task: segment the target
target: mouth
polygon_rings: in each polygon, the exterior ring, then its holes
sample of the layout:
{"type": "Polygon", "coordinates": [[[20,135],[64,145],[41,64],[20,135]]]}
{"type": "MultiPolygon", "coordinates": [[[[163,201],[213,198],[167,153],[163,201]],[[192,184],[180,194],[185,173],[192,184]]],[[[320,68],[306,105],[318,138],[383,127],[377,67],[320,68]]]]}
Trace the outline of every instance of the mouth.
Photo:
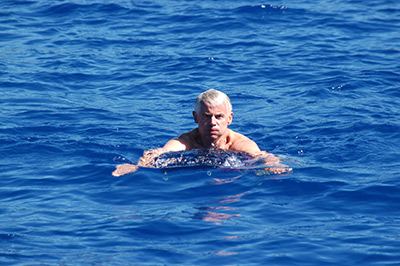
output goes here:
{"type": "Polygon", "coordinates": [[[215,135],[219,133],[218,129],[210,129],[209,132],[211,135],[215,135]]]}

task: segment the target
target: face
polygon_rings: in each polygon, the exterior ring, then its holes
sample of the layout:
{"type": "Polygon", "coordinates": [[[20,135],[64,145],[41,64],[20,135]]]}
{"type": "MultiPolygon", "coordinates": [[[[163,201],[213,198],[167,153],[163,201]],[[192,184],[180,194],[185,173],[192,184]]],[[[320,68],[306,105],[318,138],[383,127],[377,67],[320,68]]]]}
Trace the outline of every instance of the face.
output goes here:
{"type": "Polygon", "coordinates": [[[231,124],[233,115],[232,111],[228,113],[227,106],[223,103],[217,106],[212,107],[209,103],[201,103],[200,113],[193,112],[193,114],[195,121],[198,125],[199,130],[202,137],[212,142],[212,141],[216,140],[227,132],[227,127],[231,124]]]}

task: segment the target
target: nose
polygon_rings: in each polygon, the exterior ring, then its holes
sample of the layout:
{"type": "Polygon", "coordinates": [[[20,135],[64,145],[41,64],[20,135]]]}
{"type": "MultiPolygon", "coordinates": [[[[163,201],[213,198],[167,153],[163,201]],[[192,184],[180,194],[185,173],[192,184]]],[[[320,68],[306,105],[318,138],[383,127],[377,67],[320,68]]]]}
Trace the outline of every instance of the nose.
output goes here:
{"type": "Polygon", "coordinates": [[[212,125],[216,125],[216,117],[215,116],[211,116],[210,120],[210,124],[212,125]]]}

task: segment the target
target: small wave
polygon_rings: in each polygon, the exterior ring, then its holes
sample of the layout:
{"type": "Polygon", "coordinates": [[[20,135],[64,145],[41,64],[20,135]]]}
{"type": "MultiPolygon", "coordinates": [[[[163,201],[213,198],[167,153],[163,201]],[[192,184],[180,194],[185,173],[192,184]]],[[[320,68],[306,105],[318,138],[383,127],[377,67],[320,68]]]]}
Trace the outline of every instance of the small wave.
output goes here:
{"type": "Polygon", "coordinates": [[[51,16],[58,16],[71,15],[77,12],[101,12],[111,14],[109,13],[121,12],[125,12],[128,10],[117,4],[92,4],[88,5],[72,3],[61,3],[63,4],[54,5],[43,9],[39,11],[42,15],[51,16]]]}
{"type": "Polygon", "coordinates": [[[236,8],[236,12],[239,13],[244,14],[242,13],[257,14],[262,14],[269,13],[267,14],[278,13],[282,13],[288,8],[282,5],[258,5],[256,6],[244,6],[236,8]]]}

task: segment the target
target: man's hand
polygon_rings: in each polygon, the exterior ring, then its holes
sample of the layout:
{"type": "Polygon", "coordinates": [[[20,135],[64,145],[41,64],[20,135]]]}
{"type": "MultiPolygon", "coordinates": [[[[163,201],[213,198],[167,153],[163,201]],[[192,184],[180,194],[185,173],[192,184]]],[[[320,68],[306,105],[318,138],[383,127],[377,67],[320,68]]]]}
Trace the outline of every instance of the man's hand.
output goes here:
{"type": "Polygon", "coordinates": [[[113,176],[118,177],[127,174],[132,173],[137,171],[138,167],[138,166],[131,164],[121,164],[116,166],[116,171],[115,169],[112,173],[113,176]]]}
{"type": "Polygon", "coordinates": [[[260,151],[259,153],[255,154],[255,157],[260,159],[260,158],[264,160],[264,163],[269,167],[264,168],[264,170],[270,173],[277,174],[281,174],[283,173],[292,171],[292,169],[285,165],[280,163],[280,159],[274,155],[265,151],[260,151]]]}
{"type": "Polygon", "coordinates": [[[128,164],[121,164],[116,166],[116,170],[112,171],[112,175],[117,177],[120,176],[131,173],[135,172],[138,170],[139,166],[144,167],[154,167],[156,158],[160,155],[166,152],[167,152],[167,150],[159,148],[157,149],[153,149],[145,151],[144,151],[143,155],[139,160],[138,165],[128,164]]]}

